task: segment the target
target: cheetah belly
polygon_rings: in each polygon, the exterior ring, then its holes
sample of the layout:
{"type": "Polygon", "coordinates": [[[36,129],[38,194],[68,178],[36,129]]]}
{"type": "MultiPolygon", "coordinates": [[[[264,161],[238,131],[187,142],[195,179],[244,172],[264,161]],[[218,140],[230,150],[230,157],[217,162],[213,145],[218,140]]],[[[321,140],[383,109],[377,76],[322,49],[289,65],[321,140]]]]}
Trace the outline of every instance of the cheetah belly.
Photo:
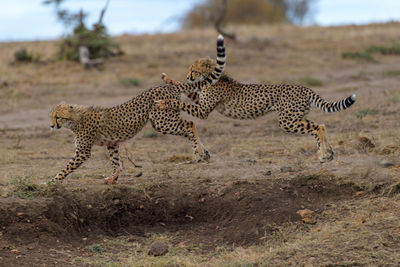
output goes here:
{"type": "Polygon", "coordinates": [[[97,139],[95,143],[97,145],[113,145],[121,143],[126,141],[134,137],[146,124],[147,120],[139,120],[137,121],[132,121],[131,123],[127,123],[111,125],[107,125],[103,126],[98,135],[97,139]]]}
{"type": "Polygon", "coordinates": [[[265,103],[253,104],[255,105],[247,104],[231,103],[227,102],[229,103],[220,103],[216,106],[216,110],[223,115],[227,117],[229,117],[237,119],[253,119],[260,116],[264,115],[269,112],[273,110],[274,109],[265,103]]]}

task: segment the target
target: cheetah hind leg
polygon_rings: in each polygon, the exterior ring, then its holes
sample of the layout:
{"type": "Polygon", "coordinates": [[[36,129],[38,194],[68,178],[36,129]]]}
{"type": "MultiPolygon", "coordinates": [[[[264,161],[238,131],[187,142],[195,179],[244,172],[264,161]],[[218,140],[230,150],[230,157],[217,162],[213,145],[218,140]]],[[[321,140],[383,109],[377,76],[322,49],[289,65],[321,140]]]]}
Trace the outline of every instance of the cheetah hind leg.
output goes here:
{"type": "Polygon", "coordinates": [[[287,132],[298,134],[309,134],[315,137],[317,142],[318,150],[317,155],[320,162],[322,163],[333,160],[334,156],[333,150],[329,144],[327,140],[327,133],[325,125],[319,125],[313,122],[306,119],[301,118],[299,119],[295,117],[288,119],[284,118],[284,114],[282,115],[280,117],[279,123],[281,128],[287,132]]]}
{"type": "Polygon", "coordinates": [[[334,152],[327,140],[327,134],[326,127],[323,125],[319,125],[318,129],[316,132],[319,146],[318,151],[318,157],[320,162],[322,163],[327,162],[333,160],[334,156],[334,152]]]}
{"type": "Polygon", "coordinates": [[[109,152],[109,156],[112,163],[113,171],[112,175],[104,179],[105,184],[116,184],[119,177],[120,172],[122,169],[122,165],[120,161],[119,154],[119,145],[110,145],[112,146],[107,146],[107,148],[109,152]]]}

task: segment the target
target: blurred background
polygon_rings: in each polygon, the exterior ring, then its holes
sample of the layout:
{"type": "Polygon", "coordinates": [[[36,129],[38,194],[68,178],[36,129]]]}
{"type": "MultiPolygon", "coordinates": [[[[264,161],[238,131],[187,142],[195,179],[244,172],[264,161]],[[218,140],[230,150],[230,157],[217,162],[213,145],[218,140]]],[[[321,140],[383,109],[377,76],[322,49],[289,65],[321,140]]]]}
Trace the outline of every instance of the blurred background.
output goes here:
{"type": "MultiPolygon", "coordinates": [[[[396,21],[400,19],[400,1],[391,0],[254,0],[229,0],[222,24],[266,24],[289,23],[301,25],[316,25],[327,26],[353,24],[363,24],[381,22],[396,21]]],[[[135,1],[119,0],[111,0],[103,21],[110,35],[154,33],[168,33],[178,31],[184,28],[209,27],[213,25],[217,14],[220,10],[221,0],[139,0],[135,1]]],[[[74,25],[73,17],[82,9],[88,26],[98,21],[100,11],[105,7],[107,1],[93,0],[3,0],[0,12],[0,42],[15,41],[58,39],[68,31],[58,15],[70,16],[70,26],[74,25]]]]}
{"type": "Polygon", "coordinates": [[[0,266],[325,266],[399,266],[400,168],[400,0],[60,0],[0,0],[0,266]],[[82,105],[111,107],[124,102],[153,87],[163,85],[159,75],[165,71],[172,79],[185,82],[188,67],[200,57],[215,57],[215,41],[219,31],[226,36],[227,62],[226,74],[242,83],[291,84],[309,87],[328,101],[336,101],[357,93],[357,101],[350,109],[336,113],[324,113],[315,108],[306,118],[326,126],[330,143],[335,152],[335,160],[321,165],[316,157],[317,147],[313,137],[287,134],[280,129],[275,112],[255,120],[238,120],[226,117],[214,110],[205,121],[181,112],[182,118],[195,122],[201,140],[212,156],[208,164],[184,164],[193,156],[190,144],[182,137],[160,134],[149,124],[132,139],[122,144],[121,159],[124,163],[120,185],[104,189],[103,180],[112,169],[105,147],[93,147],[92,157],[65,181],[61,191],[50,191],[39,185],[44,184],[63,168],[74,152],[73,133],[65,129],[51,133],[49,127],[49,111],[61,101],[82,105]],[[158,235],[170,244],[171,253],[157,258],[148,255],[149,247],[158,235]],[[316,213],[317,223],[308,226],[302,223],[298,210],[305,208],[316,213]]]}

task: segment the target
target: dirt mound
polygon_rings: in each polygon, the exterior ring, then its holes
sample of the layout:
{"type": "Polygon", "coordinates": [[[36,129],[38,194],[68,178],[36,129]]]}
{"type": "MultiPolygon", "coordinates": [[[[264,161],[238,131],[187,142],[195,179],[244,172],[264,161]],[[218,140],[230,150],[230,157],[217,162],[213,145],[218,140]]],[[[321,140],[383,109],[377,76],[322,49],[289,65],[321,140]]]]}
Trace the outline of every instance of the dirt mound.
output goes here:
{"type": "Polygon", "coordinates": [[[261,237],[269,234],[275,230],[275,226],[290,222],[301,221],[301,217],[296,213],[299,209],[306,208],[316,211],[321,210],[326,202],[347,198],[356,190],[351,184],[339,185],[332,182],[326,177],[315,177],[301,177],[288,181],[283,180],[273,183],[266,181],[238,181],[222,187],[213,188],[203,184],[179,185],[159,185],[144,189],[121,185],[110,187],[101,186],[84,191],[61,190],[55,195],[48,198],[37,198],[32,200],[14,199],[0,199],[0,226],[5,237],[19,244],[29,243],[36,239],[56,239],[68,242],[81,241],[83,237],[101,234],[114,236],[130,234],[141,236],[153,232],[178,231],[187,237],[192,236],[191,241],[204,243],[211,247],[223,244],[251,245],[259,242],[261,237]]]}

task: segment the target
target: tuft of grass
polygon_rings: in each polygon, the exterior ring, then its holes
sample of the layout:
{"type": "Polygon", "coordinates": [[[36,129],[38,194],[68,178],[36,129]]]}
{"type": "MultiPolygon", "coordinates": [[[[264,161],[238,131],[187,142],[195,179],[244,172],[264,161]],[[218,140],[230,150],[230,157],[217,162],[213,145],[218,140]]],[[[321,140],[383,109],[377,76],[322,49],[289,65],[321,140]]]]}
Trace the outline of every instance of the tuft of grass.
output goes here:
{"type": "Polygon", "coordinates": [[[24,146],[21,145],[22,138],[23,140],[23,135],[21,134],[17,134],[15,138],[16,138],[15,141],[15,142],[12,147],[14,149],[20,149],[24,146]]]}
{"type": "Polygon", "coordinates": [[[389,98],[389,102],[393,104],[395,104],[400,102],[400,98],[399,94],[396,94],[390,97],[389,98]]]}
{"type": "Polygon", "coordinates": [[[359,119],[361,119],[368,115],[372,115],[373,116],[378,114],[379,112],[378,110],[370,109],[362,109],[358,111],[355,114],[355,116],[359,119]]]}
{"type": "Polygon", "coordinates": [[[17,197],[30,200],[34,199],[37,193],[40,189],[38,185],[32,182],[30,178],[26,177],[18,177],[11,183],[14,187],[14,192],[17,197]]]}
{"type": "Polygon", "coordinates": [[[107,250],[100,245],[96,244],[92,245],[92,246],[85,248],[93,252],[98,254],[102,254],[107,251],[107,250]]]}
{"type": "Polygon", "coordinates": [[[400,55],[400,45],[396,44],[391,45],[393,46],[387,47],[383,46],[379,46],[373,45],[375,46],[370,46],[365,49],[358,51],[350,52],[352,51],[346,51],[342,53],[342,57],[346,59],[361,59],[373,61],[374,60],[372,56],[373,54],[392,55],[400,55]]]}
{"type": "Polygon", "coordinates": [[[27,51],[26,48],[21,48],[14,53],[14,61],[20,63],[25,63],[38,62],[40,59],[40,54],[34,54],[30,52],[27,51]]]}
{"type": "Polygon", "coordinates": [[[299,83],[303,85],[308,86],[318,87],[323,85],[323,82],[320,80],[313,77],[307,76],[306,76],[299,79],[299,83]]]}
{"type": "Polygon", "coordinates": [[[157,132],[152,128],[151,128],[148,130],[142,131],[142,136],[148,138],[154,138],[158,136],[157,132]]]}
{"type": "Polygon", "coordinates": [[[159,68],[160,65],[157,63],[150,63],[146,66],[149,68],[159,68]]]}
{"type": "Polygon", "coordinates": [[[358,74],[354,75],[351,76],[351,78],[358,80],[363,79],[367,77],[367,73],[365,71],[361,70],[358,74]]]}
{"type": "Polygon", "coordinates": [[[400,76],[400,70],[393,70],[391,71],[387,71],[383,73],[385,76],[390,76],[394,77],[396,76],[400,76]]]}
{"type": "Polygon", "coordinates": [[[138,79],[134,78],[124,78],[126,79],[121,79],[120,82],[123,86],[130,87],[139,86],[141,83],[138,79]]]}

